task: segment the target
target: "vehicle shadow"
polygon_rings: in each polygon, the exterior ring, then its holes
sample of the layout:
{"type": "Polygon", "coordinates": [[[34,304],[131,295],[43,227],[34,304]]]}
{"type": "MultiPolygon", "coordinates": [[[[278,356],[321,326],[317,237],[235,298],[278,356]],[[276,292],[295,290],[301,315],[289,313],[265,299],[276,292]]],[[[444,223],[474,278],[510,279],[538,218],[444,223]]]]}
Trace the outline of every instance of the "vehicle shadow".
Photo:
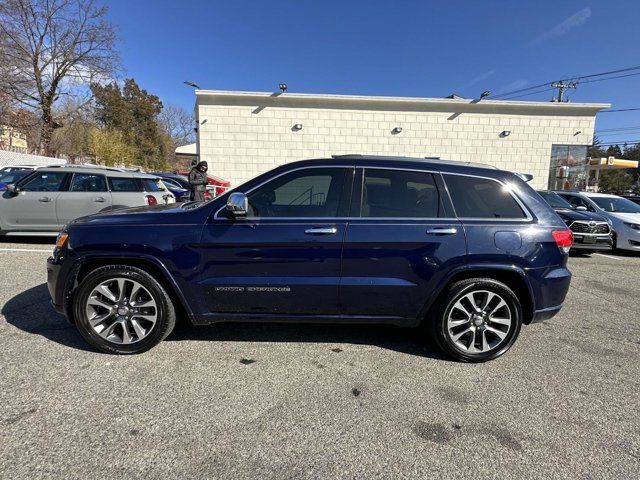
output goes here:
{"type": "Polygon", "coordinates": [[[86,351],[94,350],[84,341],[74,326],[54,310],[50,303],[50,297],[46,284],[42,284],[24,291],[13,297],[4,304],[0,311],[8,323],[25,332],[42,336],[50,340],[68,347],[86,351]]]}
{"type": "MultiPolygon", "coordinates": [[[[212,342],[233,341],[237,342],[308,343],[325,343],[337,347],[348,344],[363,345],[370,345],[407,354],[437,359],[448,359],[421,339],[425,336],[413,328],[401,328],[390,326],[372,325],[308,324],[263,323],[223,323],[207,326],[194,326],[181,320],[166,341],[201,341],[212,342]]],[[[52,341],[68,347],[85,351],[96,351],[83,340],[75,327],[53,309],[46,284],[42,284],[19,293],[3,305],[0,311],[8,323],[25,332],[36,335],[40,335],[52,341]]]]}
{"type": "Polygon", "coordinates": [[[20,244],[43,245],[54,245],[57,238],[50,236],[0,236],[0,244],[5,243],[20,244]]]}
{"type": "Polygon", "coordinates": [[[349,344],[360,345],[369,345],[411,355],[443,360],[448,358],[441,354],[437,349],[422,339],[427,335],[414,328],[405,328],[383,325],[377,325],[286,323],[221,323],[205,326],[192,326],[185,322],[178,324],[166,341],[206,341],[210,342],[221,341],[283,343],[323,343],[338,347],[349,344]]]}

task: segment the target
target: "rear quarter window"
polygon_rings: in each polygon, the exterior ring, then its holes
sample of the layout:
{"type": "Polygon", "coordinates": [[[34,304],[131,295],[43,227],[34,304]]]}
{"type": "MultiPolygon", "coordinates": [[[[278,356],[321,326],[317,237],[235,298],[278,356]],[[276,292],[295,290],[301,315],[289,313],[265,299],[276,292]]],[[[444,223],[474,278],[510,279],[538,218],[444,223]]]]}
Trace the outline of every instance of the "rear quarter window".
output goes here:
{"type": "Polygon", "coordinates": [[[141,186],[136,179],[132,178],[120,177],[109,177],[108,180],[111,191],[116,192],[139,192],[143,190],[141,186]]]}
{"type": "Polygon", "coordinates": [[[456,212],[457,216],[461,218],[506,219],[526,219],[527,216],[508,188],[496,181],[491,179],[460,175],[444,174],[444,178],[456,212]]]}

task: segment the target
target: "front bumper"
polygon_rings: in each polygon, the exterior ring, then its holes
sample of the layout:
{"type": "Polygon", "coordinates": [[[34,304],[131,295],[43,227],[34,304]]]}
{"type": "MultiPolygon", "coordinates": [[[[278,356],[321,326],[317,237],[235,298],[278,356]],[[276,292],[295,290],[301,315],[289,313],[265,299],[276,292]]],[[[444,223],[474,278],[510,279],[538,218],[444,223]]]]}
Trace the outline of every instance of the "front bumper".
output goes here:
{"type": "Polygon", "coordinates": [[[64,262],[64,256],[54,250],[54,255],[47,259],[47,285],[51,299],[51,303],[54,309],[59,313],[65,316],[67,320],[72,321],[72,316],[70,310],[69,291],[68,284],[70,278],[74,278],[77,271],[71,268],[70,262],[64,262]]]}
{"type": "Polygon", "coordinates": [[[613,247],[613,238],[609,235],[600,235],[584,234],[574,233],[574,243],[571,248],[574,250],[611,250],[613,247]]]}

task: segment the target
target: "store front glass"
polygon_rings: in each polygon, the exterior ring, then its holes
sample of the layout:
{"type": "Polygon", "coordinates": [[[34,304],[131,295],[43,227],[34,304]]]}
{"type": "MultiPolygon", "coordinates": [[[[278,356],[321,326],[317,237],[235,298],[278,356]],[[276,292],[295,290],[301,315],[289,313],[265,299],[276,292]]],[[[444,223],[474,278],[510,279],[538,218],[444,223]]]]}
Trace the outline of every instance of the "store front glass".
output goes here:
{"type": "Polygon", "coordinates": [[[587,185],[588,171],[587,146],[567,145],[556,145],[552,145],[549,175],[548,188],[551,190],[585,190],[587,185]]]}

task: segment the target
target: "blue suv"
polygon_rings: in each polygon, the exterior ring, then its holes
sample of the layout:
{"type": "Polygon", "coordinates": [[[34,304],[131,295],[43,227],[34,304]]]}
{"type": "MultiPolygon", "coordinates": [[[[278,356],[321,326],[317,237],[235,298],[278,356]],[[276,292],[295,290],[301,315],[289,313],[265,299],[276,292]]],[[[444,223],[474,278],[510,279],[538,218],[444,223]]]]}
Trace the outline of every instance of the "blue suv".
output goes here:
{"type": "Polygon", "coordinates": [[[76,324],[84,339],[101,351],[124,354],[143,352],[157,344],[171,332],[178,316],[198,325],[229,321],[370,323],[417,327],[455,359],[472,362],[491,360],[509,350],[523,325],[552,317],[561,309],[572,276],[566,267],[573,234],[549,205],[517,175],[486,166],[440,160],[348,155],[326,159],[301,161],[280,166],[211,201],[130,209],[93,215],[73,221],[61,232],[48,265],[48,285],[54,306],[76,324]]]}

